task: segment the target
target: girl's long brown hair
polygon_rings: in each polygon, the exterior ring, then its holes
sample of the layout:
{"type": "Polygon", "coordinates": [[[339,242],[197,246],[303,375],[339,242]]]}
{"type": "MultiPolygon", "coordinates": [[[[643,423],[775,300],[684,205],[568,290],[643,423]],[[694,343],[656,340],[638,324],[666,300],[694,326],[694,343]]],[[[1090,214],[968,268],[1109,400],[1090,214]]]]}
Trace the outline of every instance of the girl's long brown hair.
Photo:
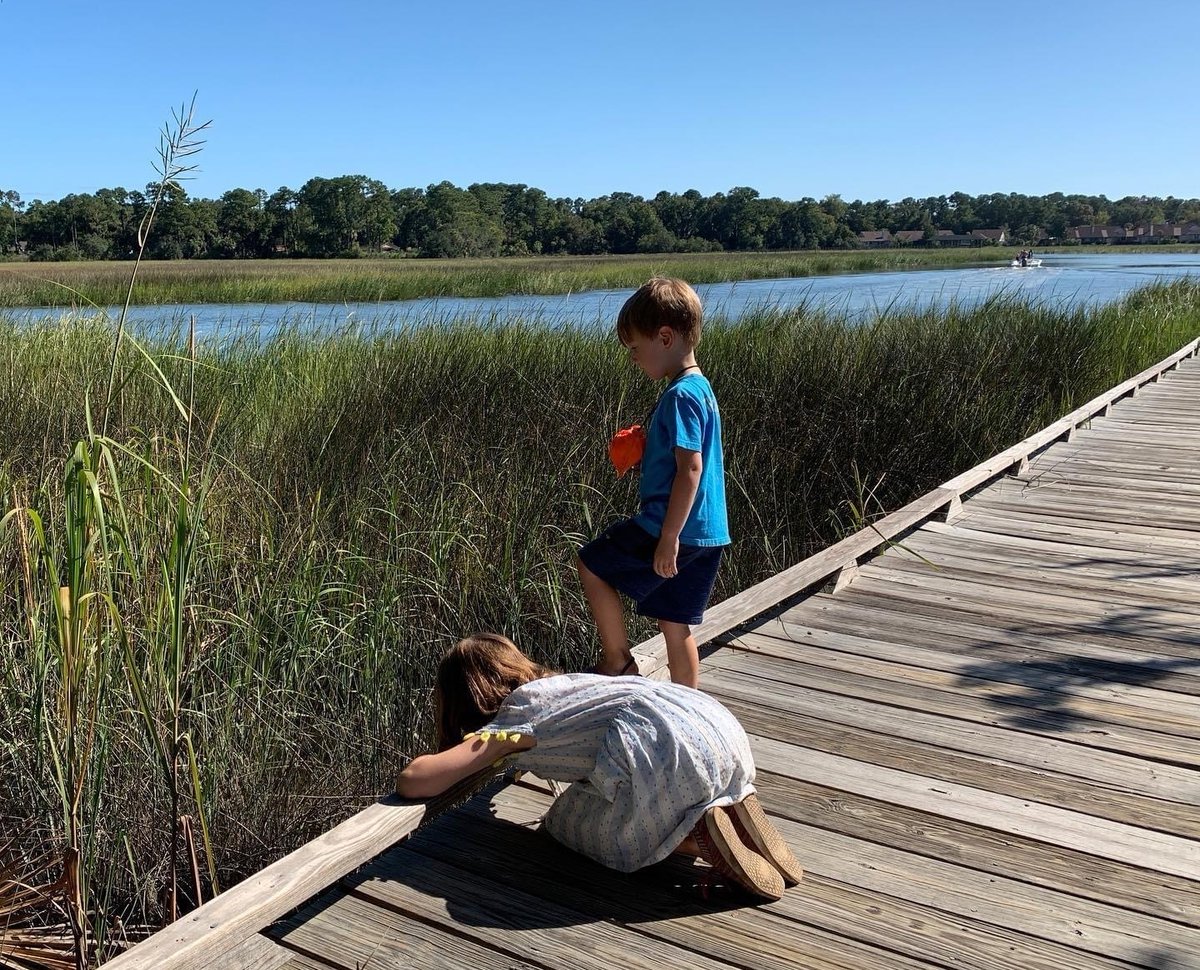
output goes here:
{"type": "Polygon", "coordinates": [[[438,734],[437,747],[440,752],[460,742],[464,734],[472,732],[488,723],[511,692],[530,681],[553,675],[557,672],[535,663],[527,657],[505,636],[493,633],[477,633],[462,639],[445,654],[439,666],[435,689],[435,702],[438,734]]]}

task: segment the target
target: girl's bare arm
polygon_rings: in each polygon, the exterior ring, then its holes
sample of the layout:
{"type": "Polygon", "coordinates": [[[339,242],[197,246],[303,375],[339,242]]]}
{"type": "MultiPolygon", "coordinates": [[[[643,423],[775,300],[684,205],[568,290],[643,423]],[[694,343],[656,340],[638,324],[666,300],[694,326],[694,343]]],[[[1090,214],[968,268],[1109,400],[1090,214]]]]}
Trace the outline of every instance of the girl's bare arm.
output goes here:
{"type": "Polygon", "coordinates": [[[535,742],[530,736],[505,734],[501,738],[493,734],[486,739],[473,734],[457,745],[440,752],[422,755],[415,758],[397,776],[396,791],[401,797],[414,799],[434,797],[463,779],[514,752],[531,748],[535,742]]]}

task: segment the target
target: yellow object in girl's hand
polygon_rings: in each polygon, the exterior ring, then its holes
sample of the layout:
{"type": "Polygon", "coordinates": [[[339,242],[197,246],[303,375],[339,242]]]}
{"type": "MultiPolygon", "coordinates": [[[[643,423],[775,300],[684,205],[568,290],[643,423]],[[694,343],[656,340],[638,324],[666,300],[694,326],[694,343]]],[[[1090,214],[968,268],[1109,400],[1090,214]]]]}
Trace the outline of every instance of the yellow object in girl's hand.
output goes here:
{"type": "Polygon", "coordinates": [[[627,428],[619,430],[613,437],[609,444],[609,456],[616,470],[618,477],[622,476],[641,461],[644,453],[646,438],[645,432],[641,425],[634,425],[627,428]]]}

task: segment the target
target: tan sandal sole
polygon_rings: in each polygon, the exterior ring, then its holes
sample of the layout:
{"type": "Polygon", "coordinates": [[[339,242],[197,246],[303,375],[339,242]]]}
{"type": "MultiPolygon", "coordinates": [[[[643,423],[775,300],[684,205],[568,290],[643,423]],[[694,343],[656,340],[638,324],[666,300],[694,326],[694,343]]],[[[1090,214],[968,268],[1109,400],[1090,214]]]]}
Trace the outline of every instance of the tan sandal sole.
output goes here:
{"type": "Polygon", "coordinates": [[[716,808],[707,811],[695,828],[693,833],[702,853],[702,858],[723,876],[749,894],[776,901],[782,897],[785,888],[783,880],[770,862],[744,843],[739,837],[731,816],[724,809],[716,808]]]}
{"type": "Polygon", "coordinates": [[[794,886],[803,878],[803,869],[780,832],[773,825],[763,809],[756,795],[751,794],[741,802],[731,806],[728,810],[738,833],[744,842],[769,862],[781,874],[786,885],[794,886]]]}

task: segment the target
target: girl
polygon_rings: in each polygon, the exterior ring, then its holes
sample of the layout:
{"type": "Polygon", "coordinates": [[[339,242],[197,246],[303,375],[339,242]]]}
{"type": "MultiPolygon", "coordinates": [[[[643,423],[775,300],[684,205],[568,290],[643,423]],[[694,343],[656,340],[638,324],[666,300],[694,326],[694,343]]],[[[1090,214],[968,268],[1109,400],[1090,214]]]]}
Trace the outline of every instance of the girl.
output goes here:
{"type": "Polygon", "coordinates": [[[504,758],[514,756],[517,765],[542,777],[572,783],[552,805],[543,828],[563,845],[625,873],[661,861],[675,851],[700,856],[734,884],[757,896],[776,900],[802,877],[802,869],[754,796],[754,765],[745,732],[731,714],[711,697],[688,687],[636,677],[613,678],[592,674],[561,674],[535,664],[504,636],[484,633],[465,638],[448,651],[439,667],[435,691],[438,726],[438,752],[417,757],[398,775],[397,792],[405,798],[430,798],[504,758]]]}

